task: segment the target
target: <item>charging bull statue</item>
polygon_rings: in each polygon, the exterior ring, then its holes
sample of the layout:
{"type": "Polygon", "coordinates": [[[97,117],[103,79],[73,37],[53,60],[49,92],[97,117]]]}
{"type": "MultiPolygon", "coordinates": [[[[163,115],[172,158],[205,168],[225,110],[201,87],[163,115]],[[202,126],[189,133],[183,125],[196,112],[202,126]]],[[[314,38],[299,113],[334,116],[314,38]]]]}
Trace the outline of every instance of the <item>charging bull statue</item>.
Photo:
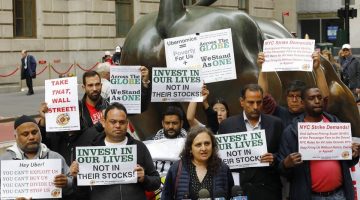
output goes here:
{"type": "MultiPolygon", "coordinates": [[[[228,102],[231,114],[236,114],[242,111],[239,103],[240,87],[249,83],[257,83],[258,73],[258,68],[256,64],[257,53],[262,50],[263,40],[273,38],[289,38],[293,36],[279,23],[273,20],[268,20],[251,17],[244,12],[236,10],[229,10],[207,7],[216,0],[200,0],[196,6],[185,7],[182,0],[160,0],[159,12],[146,15],[136,22],[129,32],[123,46],[121,61],[121,65],[144,65],[150,67],[166,67],[164,43],[164,39],[179,36],[228,28],[231,28],[233,43],[237,76],[236,80],[225,81],[207,84],[212,96],[217,96],[222,97],[228,102]]],[[[343,121],[351,122],[353,132],[354,136],[360,136],[360,118],[358,110],[352,94],[336,75],[330,63],[326,59],[321,59],[321,64],[325,73],[330,92],[328,104],[328,111],[336,115],[343,121]]],[[[155,134],[161,127],[161,114],[168,104],[164,103],[150,103],[146,111],[141,114],[129,117],[139,135],[142,139],[147,138],[155,134]]],[[[305,81],[308,85],[315,85],[314,73],[308,72],[279,72],[277,73],[269,73],[268,78],[270,83],[269,87],[269,91],[280,104],[284,104],[285,100],[285,94],[281,91],[285,91],[289,82],[296,79],[305,81]]],[[[200,108],[198,112],[200,120],[203,117],[200,108]]],[[[185,110],[187,104],[181,104],[185,110]]]]}

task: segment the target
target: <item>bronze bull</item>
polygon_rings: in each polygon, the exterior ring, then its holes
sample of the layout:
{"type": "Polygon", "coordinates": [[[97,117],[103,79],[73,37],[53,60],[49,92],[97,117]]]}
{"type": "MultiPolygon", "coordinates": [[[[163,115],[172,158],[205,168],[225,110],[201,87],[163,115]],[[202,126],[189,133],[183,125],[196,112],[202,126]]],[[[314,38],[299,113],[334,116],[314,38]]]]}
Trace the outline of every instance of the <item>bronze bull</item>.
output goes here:
{"type": "MultiPolygon", "coordinates": [[[[219,96],[224,98],[229,104],[231,114],[239,113],[241,110],[238,100],[241,86],[250,83],[257,83],[258,71],[256,64],[256,58],[259,51],[261,51],[264,40],[270,38],[288,38],[292,36],[281,24],[273,20],[268,20],[251,17],[244,12],[236,10],[228,10],[202,6],[196,6],[184,7],[182,0],[161,0],[160,5],[159,12],[150,14],[143,17],[133,26],[128,34],[123,47],[121,61],[121,65],[143,65],[151,67],[166,67],[164,44],[164,39],[184,35],[209,31],[227,28],[231,28],[233,40],[237,78],[236,80],[211,83],[207,85],[211,92],[212,96],[219,96]]],[[[341,120],[351,122],[354,137],[355,136],[360,136],[360,118],[358,110],[352,94],[336,75],[330,63],[326,59],[321,59],[321,64],[325,71],[326,76],[330,91],[328,106],[328,111],[338,116],[341,120]]],[[[168,104],[164,103],[151,103],[146,111],[139,115],[131,116],[130,118],[136,129],[139,135],[142,139],[147,138],[155,134],[161,127],[161,114],[168,104]]],[[[309,85],[315,85],[314,73],[305,72],[281,72],[277,73],[272,73],[268,77],[271,84],[269,87],[270,93],[283,105],[285,101],[283,91],[285,91],[287,86],[290,81],[296,79],[303,80],[309,85]]],[[[202,0],[197,3],[200,5],[210,5],[215,0],[202,0]]],[[[203,118],[200,108],[197,113],[203,118]]],[[[184,110],[187,104],[182,104],[184,110]]]]}

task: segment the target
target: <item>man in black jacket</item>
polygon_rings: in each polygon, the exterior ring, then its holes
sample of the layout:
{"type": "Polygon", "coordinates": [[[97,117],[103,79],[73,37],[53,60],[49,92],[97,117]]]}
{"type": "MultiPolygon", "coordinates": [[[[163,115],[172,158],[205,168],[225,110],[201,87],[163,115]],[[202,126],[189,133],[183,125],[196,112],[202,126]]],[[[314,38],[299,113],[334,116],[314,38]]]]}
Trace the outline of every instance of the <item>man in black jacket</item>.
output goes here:
{"type": "MultiPolygon", "coordinates": [[[[134,169],[137,173],[139,182],[131,184],[123,184],[107,185],[87,187],[79,187],[80,193],[90,195],[82,197],[82,199],[89,199],[93,200],[97,199],[116,200],[120,199],[124,200],[128,199],[135,200],[141,200],[146,199],[145,191],[154,191],[160,187],[160,177],[154,166],[151,156],[146,146],[140,141],[134,139],[127,131],[128,120],[126,108],[121,104],[117,103],[113,103],[105,110],[104,117],[101,121],[104,128],[104,135],[92,144],[95,146],[109,146],[113,147],[119,145],[136,145],[137,149],[137,167],[134,169]],[[85,189],[88,192],[84,192],[85,189]]],[[[70,169],[72,175],[76,176],[79,171],[78,164],[75,160],[70,169]]]]}
{"type": "Polygon", "coordinates": [[[349,168],[355,165],[359,159],[359,144],[353,144],[352,147],[353,152],[352,156],[352,160],[332,160],[310,161],[303,161],[299,152],[298,154],[298,122],[340,122],[338,118],[323,111],[323,98],[318,88],[307,88],[302,91],[301,97],[304,103],[305,113],[295,118],[292,123],[284,131],[280,146],[279,155],[279,167],[281,174],[287,177],[290,182],[290,199],[297,200],[326,199],[339,199],[354,200],[354,192],[349,168]]]}
{"type": "Polygon", "coordinates": [[[243,113],[230,117],[223,121],[220,125],[218,133],[222,134],[249,131],[263,129],[265,130],[268,153],[261,156],[261,162],[267,162],[271,165],[268,167],[257,167],[237,169],[232,171],[240,173],[240,184],[248,198],[254,200],[278,200],[282,199],[281,189],[281,183],[279,174],[277,172],[277,162],[275,154],[278,150],[281,134],[283,130],[283,126],[279,118],[274,117],[270,115],[262,114],[261,113],[263,97],[263,92],[261,87],[256,84],[250,84],[243,87],[241,94],[240,103],[243,109],[243,113]]]}
{"type": "Polygon", "coordinates": [[[350,90],[351,90],[356,97],[360,94],[360,64],[359,60],[355,58],[352,54],[351,47],[349,44],[345,44],[342,46],[342,50],[344,58],[340,60],[340,62],[342,70],[341,74],[341,78],[345,85],[347,85],[350,90]]]}
{"type": "Polygon", "coordinates": [[[32,95],[34,94],[33,87],[32,79],[35,78],[36,78],[36,68],[37,64],[35,58],[31,55],[28,54],[27,50],[22,50],[21,53],[22,58],[21,59],[21,80],[26,79],[26,84],[28,88],[28,92],[27,95],[32,95]]]}

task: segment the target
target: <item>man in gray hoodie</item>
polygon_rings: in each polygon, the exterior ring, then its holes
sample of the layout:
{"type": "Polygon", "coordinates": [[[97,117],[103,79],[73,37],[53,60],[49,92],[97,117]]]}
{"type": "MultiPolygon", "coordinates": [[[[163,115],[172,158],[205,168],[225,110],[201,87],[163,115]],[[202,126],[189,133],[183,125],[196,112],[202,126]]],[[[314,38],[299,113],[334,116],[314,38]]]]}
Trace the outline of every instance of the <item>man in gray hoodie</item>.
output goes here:
{"type": "MultiPolygon", "coordinates": [[[[59,188],[63,188],[63,199],[66,199],[66,195],[72,194],[72,178],[69,174],[69,168],[65,162],[64,158],[59,154],[48,149],[45,145],[41,143],[41,136],[39,128],[35,120],[29,116],[23,115],[15,120],[14,124],[15,134],[16,143],[12,146],[6,149],[6,152],[0,156],[0,160],[19,160],[42,159],[61,159],[62,165],[62,174],[56,175],[53,182],[55,186],[59,188]]],[[[20,197],[16,199],[26,199],[21,197],[20,197]]]]}

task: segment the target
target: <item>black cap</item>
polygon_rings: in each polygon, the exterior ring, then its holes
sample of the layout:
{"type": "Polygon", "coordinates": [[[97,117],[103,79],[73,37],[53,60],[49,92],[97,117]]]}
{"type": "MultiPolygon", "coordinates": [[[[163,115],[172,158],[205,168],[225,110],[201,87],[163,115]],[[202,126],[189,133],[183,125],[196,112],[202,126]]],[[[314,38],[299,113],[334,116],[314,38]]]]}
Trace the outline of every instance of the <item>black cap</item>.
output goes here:
{"type": "Polygon", "coordinates": [[[23,124],[23,123],[32,122],[36,124],[36,121],[31,117],[26,115],[22,115],[22,116],[17,118],[14,122],[14,129],[15,129],[19,126],[23,124]]]}

